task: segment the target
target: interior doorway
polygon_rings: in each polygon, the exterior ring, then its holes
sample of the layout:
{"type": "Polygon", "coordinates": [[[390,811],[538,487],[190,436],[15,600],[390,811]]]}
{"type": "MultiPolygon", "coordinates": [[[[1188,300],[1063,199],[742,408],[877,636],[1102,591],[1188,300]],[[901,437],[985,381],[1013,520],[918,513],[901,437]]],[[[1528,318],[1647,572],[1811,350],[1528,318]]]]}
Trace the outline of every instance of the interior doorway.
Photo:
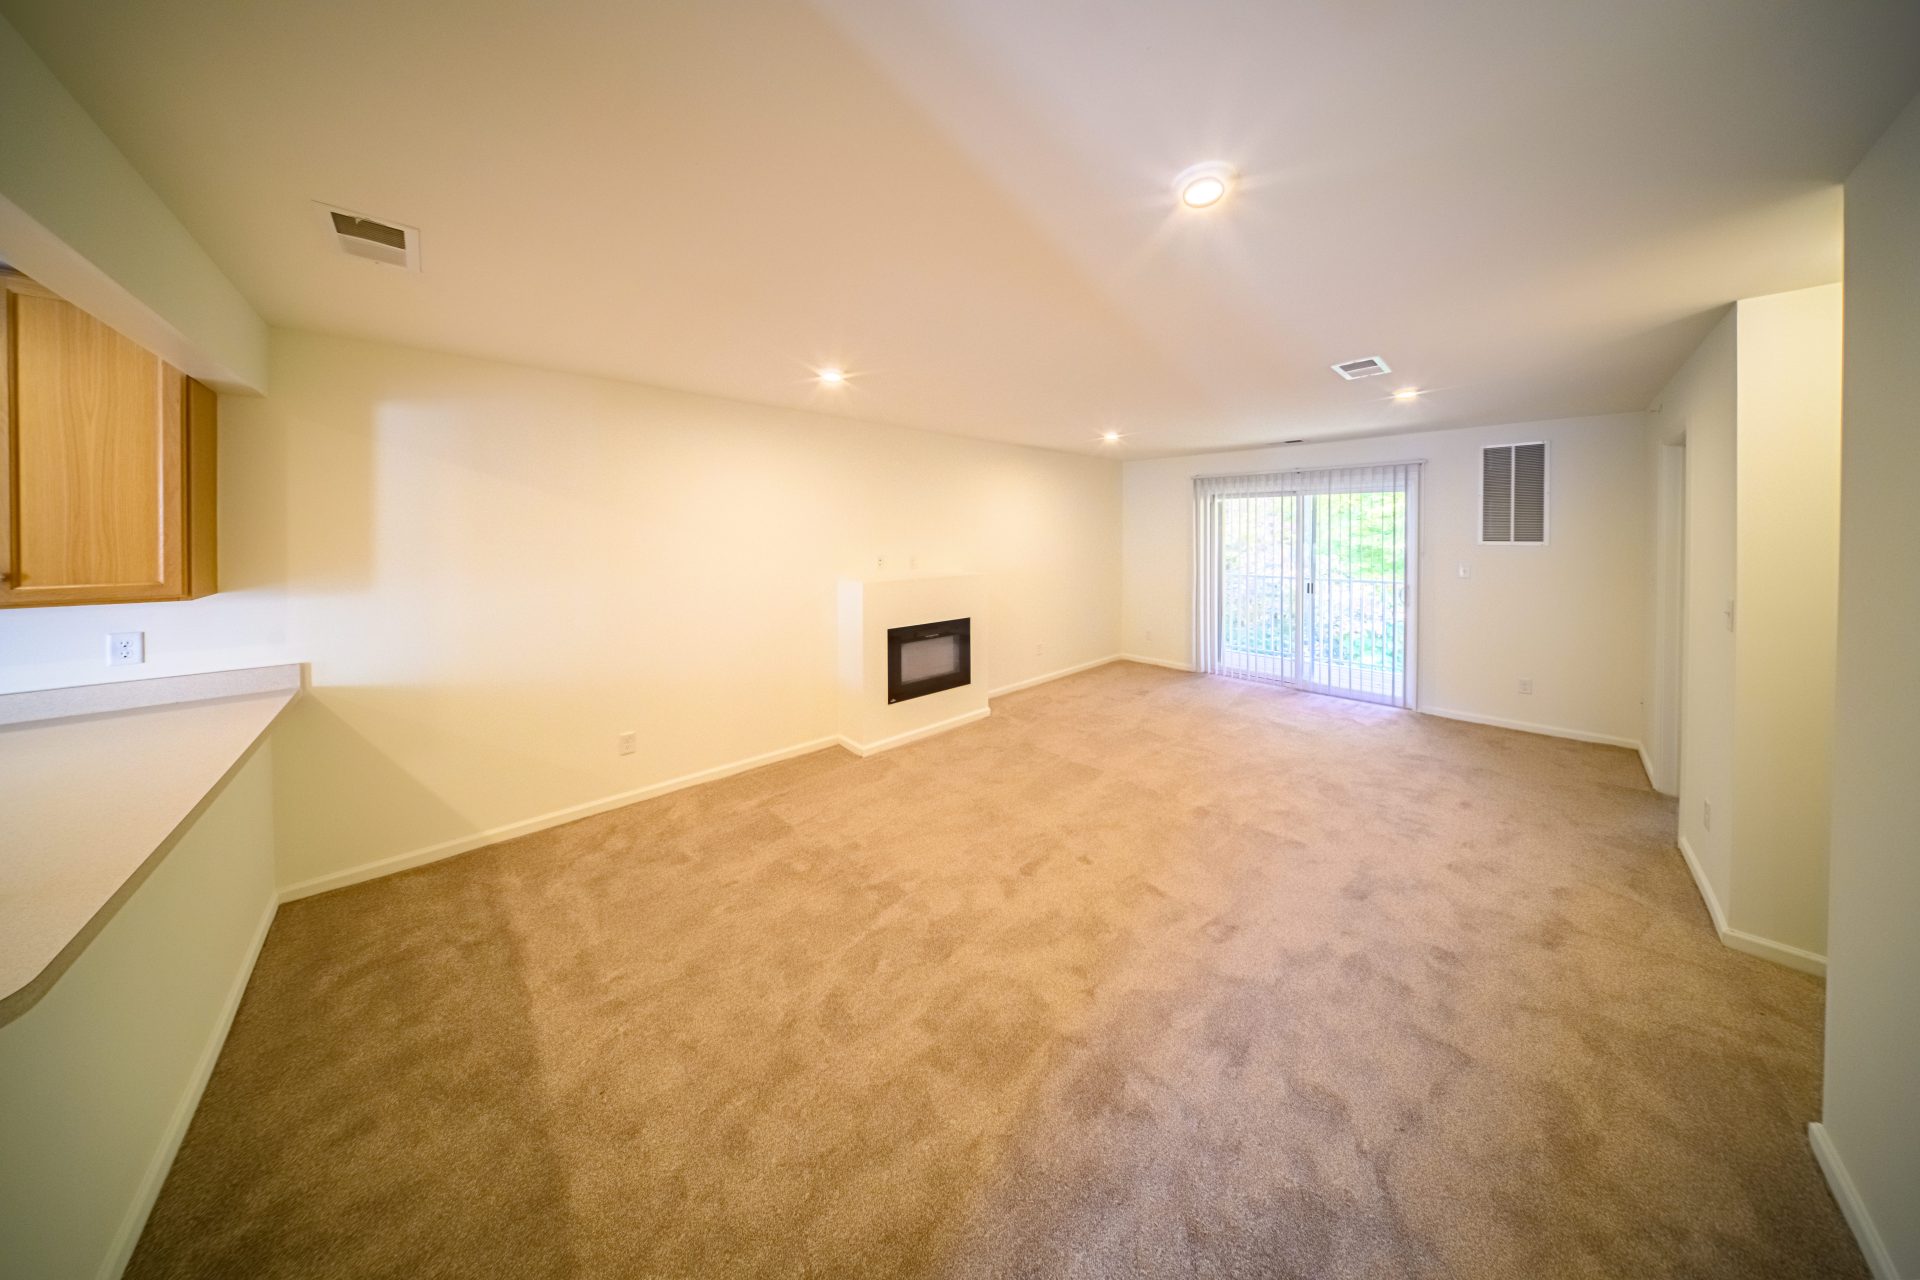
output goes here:
{"type": "Polygon", "coordinates": [[[1686,572],[1686,448],[1684,436],[1677,442],[1659,444],[1656,462],[1654,552],[1654,604],[1650,659],[1651,670],[1644,737],[1644,761],[1651,786],[1666,795],[1680,794],[1683,681],[1684,677],[1686,572]]]}

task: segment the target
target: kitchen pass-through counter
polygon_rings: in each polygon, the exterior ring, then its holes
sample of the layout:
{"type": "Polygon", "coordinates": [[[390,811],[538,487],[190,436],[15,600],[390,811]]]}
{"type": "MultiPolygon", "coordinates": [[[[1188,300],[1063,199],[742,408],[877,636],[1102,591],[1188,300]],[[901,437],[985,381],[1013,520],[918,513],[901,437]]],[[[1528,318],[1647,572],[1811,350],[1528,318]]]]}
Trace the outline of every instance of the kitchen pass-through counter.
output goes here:
{"type": "Polygon", "coordinates": [[[305,667],[293,664],[0,695],[0,1026],[21,1015],[39,999],[171,848],[174,841],[302,688],[305,667]]]}

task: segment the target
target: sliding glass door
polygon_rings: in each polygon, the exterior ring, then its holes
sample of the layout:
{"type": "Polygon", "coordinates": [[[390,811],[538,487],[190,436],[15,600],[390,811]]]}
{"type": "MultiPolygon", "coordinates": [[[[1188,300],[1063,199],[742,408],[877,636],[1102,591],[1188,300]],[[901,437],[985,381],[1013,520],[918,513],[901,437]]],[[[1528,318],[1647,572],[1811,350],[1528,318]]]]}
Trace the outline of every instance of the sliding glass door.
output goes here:
{"type": "Polygon", "coordinates": [[[1302,519],[1298,494],[1268,493],[1224,498],[1219,506],[1221,575],[1220,669],[1225,673],[1290,681],[1296,680],[1302,647],[1304,604],[1301,573],[1302,519]]]}
{"type": "Polygon", "coordinates": [[[1315,691],[1404,706],[1413,706],[1417,501],[1417,466],[1411,465],[1204,479],[1197,482],[1196,509],[1201,555],[1196,632],[1203,670],[1276,681],[1315,691]]]}

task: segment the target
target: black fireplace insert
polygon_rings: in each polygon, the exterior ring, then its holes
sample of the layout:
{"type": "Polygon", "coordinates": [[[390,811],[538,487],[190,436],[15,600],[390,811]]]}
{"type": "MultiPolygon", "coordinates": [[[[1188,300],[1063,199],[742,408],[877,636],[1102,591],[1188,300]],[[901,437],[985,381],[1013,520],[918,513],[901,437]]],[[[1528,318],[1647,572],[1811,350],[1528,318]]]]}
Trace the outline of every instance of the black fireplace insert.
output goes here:
{"type": "Polygon", "coordinates": [[[970,617],[888,629],[888,700],[890,704],[969,684],[971,680],[970,643],[970,617]]]}

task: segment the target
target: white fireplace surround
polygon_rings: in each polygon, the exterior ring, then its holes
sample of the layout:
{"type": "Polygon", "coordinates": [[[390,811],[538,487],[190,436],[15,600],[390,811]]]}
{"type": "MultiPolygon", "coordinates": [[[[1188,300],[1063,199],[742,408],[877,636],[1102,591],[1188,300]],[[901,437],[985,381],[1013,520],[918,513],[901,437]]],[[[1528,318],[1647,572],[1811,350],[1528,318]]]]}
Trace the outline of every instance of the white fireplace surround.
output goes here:
{"type": "Polygon", "coordinates": [[[978,575],[841,580],[838,589],[838,735],[842,746],[863,756],[950,729],[988,715],[987,629],[985,580],[978,575]],[[971,683],[897,703],[888,704],[888,629],[958,619],[971,619],[971,683]]]}

